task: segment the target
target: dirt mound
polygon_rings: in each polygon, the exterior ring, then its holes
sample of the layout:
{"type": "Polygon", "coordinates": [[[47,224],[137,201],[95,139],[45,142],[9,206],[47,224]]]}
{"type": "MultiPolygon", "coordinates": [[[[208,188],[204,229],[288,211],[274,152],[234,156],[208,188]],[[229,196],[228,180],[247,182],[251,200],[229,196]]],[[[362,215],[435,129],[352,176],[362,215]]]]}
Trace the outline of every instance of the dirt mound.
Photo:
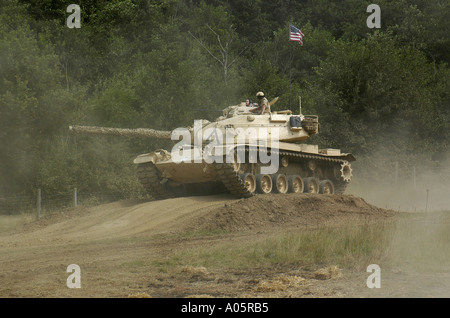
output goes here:
{"type": "Polygon", "coordinates": [[[63,211],[49,215],[25,225],[12,235],[0,235],[0,247],[5,246],[59,244],[76,243],[141,235],[153,235],[173,232],[182,229],[185,223],[191,220],[195,220],[200,216],[205,215],[212,209],[223,206],[226,202],[235,201],[231,196],[205,196],[203,197],[189,197],[145,202],[143,201],[128,200],[115,202],[87,208],[80,207],[63,211]]]}
{"type": "Polygon", "coordinates": [[[369,204],[361,198],[350,195],[297,194],[271,194],[263,196],[259,195],[226,203],[222,206],[214,209],[206,216],[200,218],[193,227],[198,229],[236,231],[259,229],[278,226],[301,227],[316,227],[324,225],[337,225],[360,221],[365,222],[389,218],[400,213],[390,210],[385,210],[369,204]]]}

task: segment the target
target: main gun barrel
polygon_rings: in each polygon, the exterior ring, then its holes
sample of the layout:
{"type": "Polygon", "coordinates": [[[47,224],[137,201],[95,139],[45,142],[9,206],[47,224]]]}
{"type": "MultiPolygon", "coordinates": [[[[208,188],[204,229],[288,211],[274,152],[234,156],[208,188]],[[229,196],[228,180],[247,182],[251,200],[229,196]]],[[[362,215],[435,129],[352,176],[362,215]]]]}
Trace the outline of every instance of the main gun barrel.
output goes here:
{"type": "Polygon", "coordinates": [[[84,134],[104,135],[108,135],[128,137],[143,137],[150,138],[167,139],[171,140],[171,131],[165,131],[143,128],[130,129],[118,128],[105,127],[89,126],[83,126],[76,125],[72,126],[69,126],[69,130],[75,133],[84,134]]]}

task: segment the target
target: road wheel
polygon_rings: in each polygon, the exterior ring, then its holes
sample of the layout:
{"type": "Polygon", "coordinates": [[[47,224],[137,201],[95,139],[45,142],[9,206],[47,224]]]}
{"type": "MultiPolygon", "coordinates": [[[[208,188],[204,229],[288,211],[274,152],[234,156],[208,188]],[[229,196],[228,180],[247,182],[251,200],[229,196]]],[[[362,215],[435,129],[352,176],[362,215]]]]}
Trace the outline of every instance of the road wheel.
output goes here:
{"type": "Polygon", "coordinates": [[[273,187],[272,191],[275,193],[287,193],[288,189],[288,181],[287,177],[283,174],[275,174],[277,175],[272,175],[272,181],[273,187]]]}
{"type": "Polygon", "coordinates": [[[251,193],[255,192],[256,188],[256,179],[254,175],[250,173],[245,173],[240,175],[241,178],[244,183],[245,186],[250,193],[251,193]]]}
{"type": "Polygon", "coordinates": [[[304,189],[304,184],[302,178],[298,175],[293,175],[288,177],[288,192],[291,193],[303,193],[304,189]]]}
{"type": "Polygon", "coordinates": [[[319,184],[319,193],[324,194],[334,194],[335,192],[334,184],[329,180],[321,180],[319,184]]]}
{"type": "Polygon", "coordinates": [[[270,193],[272,190],[272,180],[270,176],[265,174],[258,174],[256,177],[256,189],[258,193],[265,194],[270,193]]]}
{"type": "Polygon", "coordinates": [[[317,179],[313,177],[308,177],[310,178],[306,178],[303,180],[304,184],[304,192],[307,193],[318,193],[319,191],[319,184],[317,179]]]}
{"type": "Polygon", "coordinates": [[[234,173],[235,172],[239,172],[239,171],[241,167],[241,163],[239,162],[238,155],[238,154],[236,150],[233,155],[233,161],[232,165],[234,173]]]}

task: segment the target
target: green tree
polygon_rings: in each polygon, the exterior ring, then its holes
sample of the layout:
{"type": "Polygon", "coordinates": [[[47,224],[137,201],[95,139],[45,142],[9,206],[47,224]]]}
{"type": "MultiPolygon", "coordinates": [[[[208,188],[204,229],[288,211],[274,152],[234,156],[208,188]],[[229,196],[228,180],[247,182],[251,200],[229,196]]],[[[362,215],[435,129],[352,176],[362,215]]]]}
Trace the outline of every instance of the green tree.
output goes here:
{"type": "Polygon", "coordinates": [[[442,100],[434,96],[433,92],[439,85],[434,76],[434,65],[428,62],[423,53],[408,46],[399,45],[393,36],[388,33],[379,32],[360,42],[336,41],[330,53],[317,70],[313,91],[318,92],[320,87],[324,87],[325,101],[317,106],[317,110],[323,114],[327,124],[338,122],[343,126],[333,126],[334,131],[325,129],[324,134],[336,144],[340,141],[363,153],[372,151],[375,145],[386,145],[406,151],[431,150],[426,146],[438,136],[430,132],[445,124],[445,119],[437,109],[442,100]],[[424,131],[431,133],[424,137],[424,131]],[[357,131],[358,136],[351,132],[357,131]]]}
{"type": "Polygon", "coordinates": [[[40,157],[47,151],[49,142],[65,123],[70,106],[70,100],[61,85],[63,77],[58,67],[59,63],[58,58],[54,53],[52,46],[37,36],[30,27],[24,6],[17,5],[16,1],[9,0],[2,3],[0,15],[0,123],[2,130],[0,137],[0,150],[2,157],[0,164],[0,172],[2,179],[0,192],[7,193],[29,192],[34,187],[45,181],[39,179],[39,171],[43,162],[40,157]]]}

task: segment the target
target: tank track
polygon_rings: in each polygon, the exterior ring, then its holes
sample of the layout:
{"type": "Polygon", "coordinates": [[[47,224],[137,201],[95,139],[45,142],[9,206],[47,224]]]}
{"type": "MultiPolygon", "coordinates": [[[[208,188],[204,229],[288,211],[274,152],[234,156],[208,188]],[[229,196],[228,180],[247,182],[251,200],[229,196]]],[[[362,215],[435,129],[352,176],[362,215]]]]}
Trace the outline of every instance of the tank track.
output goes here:
{"type": "Polygon", "coordinates": [[[159,200],[171,198],[175,196],[167,190],[160,176],[159,172],[153,163],[149,162],[147,163],[142,163],[137,166],[137,175],[139,180],[145,189],[147,193],[151,195],[155,200],[159,200]]]}
{"type": "Polygon", "coordinates": [[[219,180],[223,183],[229,192],[233,195],[246,198],[253,196],[254,194],[249,191],[242,180],[237,171],[234,171],[233,165],[229,163],[214,163],[215,170],[219,180]]]}
{"type": "MultiPolygon", "coordinates": [[[[225,186],[231,194],[245,198],[250,197],[255,194],[252,193],[246,188],[244,183],[240,177],[239,172],[235,171],[231,163],[214,163],[214,165],[218,178],[225,186]]],[[[331,166],[335,163],[343,163],[346,161],[341,159],[331,158],[313,154],[296,153],[296,152],[274,150],[271,152],[277,152],[279,157],[284,156],[294,161],[300,162],[299,161],[315,159],[330,165],[331,166]]],[[[334,180],[335,192],[337,194],[342,194],[345,190],[348,184],[349,183],[341,180],[334,180]]],[[[245,151],[248,153],[248,148],[242,149],[238,149],[238,151],[245,151]]]]}
{"type": "MultiPolygon", "coordinates": [[[[334,163],[343,163],[347,161],[341,159],[331,158],[319,155],[309,154],[298,153],[286,151],[281,151],[280,153],[279,151],[279,156],[286,156],[294,161],[310,160],[313,159],[323,162],[331,167],[334,163]]],[[[344,193],[345,190],[348,184],[349,183],[342,180],[332,180],[334,181],[335,191],[336,194],[340,194],[344,193]]]]}

